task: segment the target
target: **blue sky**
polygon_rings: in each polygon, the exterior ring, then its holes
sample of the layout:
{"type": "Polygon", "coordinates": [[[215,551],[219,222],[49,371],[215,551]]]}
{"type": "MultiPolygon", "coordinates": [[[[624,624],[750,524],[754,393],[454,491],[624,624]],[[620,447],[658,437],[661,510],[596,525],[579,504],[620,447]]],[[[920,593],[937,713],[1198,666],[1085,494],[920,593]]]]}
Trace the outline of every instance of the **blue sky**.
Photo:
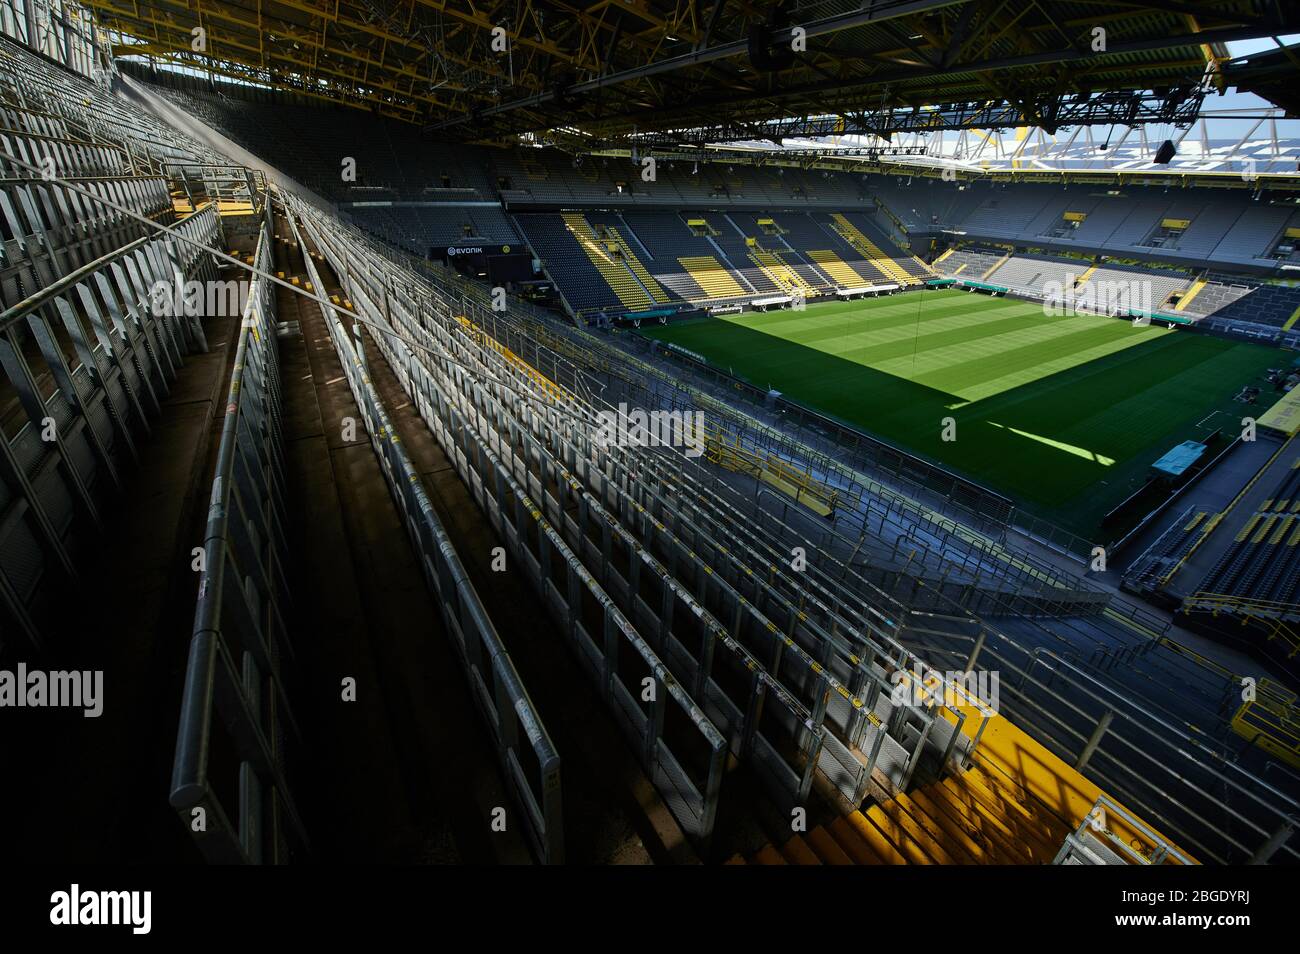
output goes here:
{"type": "MultiPolygon", "coordinates": [[[[1231,42],[1226,45],[1231,56],[1236,57],[1253,53],[1278,48],[1272,38],[1265,39],[1231,42]]],[[[1282,36],[1277,38],[1283,45],[1290,45],[1300,41],[1300,34],[1282,36]]]]}
{"type": "MultiPolygon", "coordinates": [[[[1205,101],[1205,108],[1209,110],[1268,107],[1272,104],[1253,94],[1239,92],[1234,89],[1223,96],[1212,96],[1205,101]]],[[[1270,39],[1241,41],[1225,44],[1229,53],[1234,58],[1254,53],[1278,49],[1277,43],[1270,39]]],[[[1225,139],[1231,137],[1236,130],[1236,135],[1243,135],[1250,127],[1249,121],[1224,120],[1223,125],[1225,139]]],[[[1300,120],[1290,120],[1279,123],[1279,136],[1300,137],[1300,120]]],[[[1300,42],[1300,34],[1278,37],[1282,44],[1290,45],[1300,42]]]]}
{"type": "MultiPolygon", "coordinates": [[[[1223,95],[1211,95],[1204,100],[1203,111],[1212,112],[1269,108],[1273,105],[1261,97],[1231,89],[1223,95]]],[[[1252,119],[1212,119],[1210,126],[1210,136],[1215,139],[1236,139],[1247,134],[1255,123],[1252,119]]],[[[1233,58],[1279,48],[1272,38],[1242,41],[1225,44],[1229,55],[1233,58]]],[[[1300,119],[1277,121],[1277,133],[1280,139],[1300,139],[1300,119]]],[[[1157,140],[1166,136],[1174,137],[1176,132],[1171,126],[1151,126],[1148,134],[1157,140]]],[[[1282,44],[1289,45],[1300,43],[1300,34],[1278,37],[1282,44]]],[[[1268,130],[1262,127],[1257,135],[1268,136],[1268,130]]],[[[1101,127],[1100,135],[1105,136],[1105,127],[1101,127]]]]}

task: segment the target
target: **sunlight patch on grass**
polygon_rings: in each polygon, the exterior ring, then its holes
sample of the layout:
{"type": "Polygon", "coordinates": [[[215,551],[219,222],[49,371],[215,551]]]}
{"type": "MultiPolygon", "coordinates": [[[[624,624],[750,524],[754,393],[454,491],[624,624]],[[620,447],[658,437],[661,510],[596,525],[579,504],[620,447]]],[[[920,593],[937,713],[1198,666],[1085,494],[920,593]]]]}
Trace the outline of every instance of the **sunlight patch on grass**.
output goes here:
{"type": "Polygon", "coordinates": [[[1079,457],[1097,462],[1103,466],[1111,466],[1116,463],[1115,459],[1094,452],[1084,448],[1058,441],[1039,435],[990,421],[990,425],[1079,457]]]}

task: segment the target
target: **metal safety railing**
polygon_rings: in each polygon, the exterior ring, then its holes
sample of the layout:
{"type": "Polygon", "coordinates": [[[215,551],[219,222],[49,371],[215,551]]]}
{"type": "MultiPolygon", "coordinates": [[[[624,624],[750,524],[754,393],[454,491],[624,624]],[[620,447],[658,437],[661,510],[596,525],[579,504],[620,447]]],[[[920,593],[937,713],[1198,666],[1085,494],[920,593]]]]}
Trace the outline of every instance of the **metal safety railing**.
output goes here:
{"type": "Polygon", "coordinates": [[[260,195],[266,191],[266,178],[262,172],[243,166],[231,164],[223,165],[172,160],[161,162],[161,171],[169,180],[173,193],[173,203],[197,211],[210,205],[223,213],[254,212],[260,195]]]}
{"type": "MultiPolygon", "coordinates": [[[[1225,770],[1225,779],[1213,779],[1219,757],[1201,744],[1180,740],[1176,722],[1170,722],[1157,704],[1145,712],[1114,717],[1093,748],[1088,773],[1169,832],[1188,832],[1189,846],[1207,858],[1234,859],[1255,855],[1259,840],[1279,831],[1288,811],[1286,796],[1268,791],[1262,780],[1246,771],[1225,770]],[[1216,819],[1229,819],[1229,831],[1216,831],[1216,819]]],[[[1023,689],[1013,686],[1004,692],[1008,711],[1048,747],[1072,760],[1086,750],[1108,697],[1118,704],[1129,695],[1092,686],[1079,674],[1057,672],[1050,681],[1031,673],[1023,689]],[[1068,678],[1076,688],[1048,696],[1052,681],[1059,685],[1068,678]],[[1090,713],[1090,722],[1082,722],[1081,711],[1090,713]],[[1079,704],[1080,697],[1091,700],[1086,707],[1079,704]]],[[[947,607],[970,631],[948,635],[958,642],[948,651],[921,650],[937,663],[959,660],[971,669],[977,658],[1012,682],[1026,670],[1032,645],[1001,631],[998,625],[967,611],[959,601],[965,589],[944,587],[951,590],[930,597],[938,607],[947,607]]],[[[851,592],[870,593],[872,586],[850,554],[842,553],[838,562],[828,565],[826,552],[814,554],[810,548],[808,577],[824,581],[825,601],[834,607],[836,613],[822,617],[830,627],[836,614],[843,616],[851,592]],[[819,566],[834,569],[831,578],[818,573],[819,566]]],[[[1130,639],[1156,646],[1165,624],[1125,604],[1100,603],[1097,625],[1127,630],[1130,639]]],[[[642,454],[621,467],[612,453],[602,461],[613,468],[611,480],[630,486],[644,482],[654,456],[642,454]]],[[[527,344],[492,331],[493,335],[536,367],[552,367],[554,360],[538,345],[535,360],[527,344]]],[[[683,533],[692,522],[714,533],[716,524],[700,517],[711,509],[678,504],[685,520],[672,526],[689,541],[701,540],[683,533]]],[[[748,539],[761,553],[760,538],[780,520],[767,513],[748,530],[735,530],[736,539],[748,539]]],[[[987,613],[1012,613],[1013,601],[993,598],[981,609],[987,613]]],[[[662,520],[667,508],[659,501],[633,521],[662,520]]],[[[1030,619],[1031,626],[1054,644],[1065,641],[1045,623],[1030,619]]],[[[547,449],[559,445],[549,430],[539,429],[540,444],[547,449]]],[[[775,544],[769,551],[773,568],[790,553],[775,544]]],[[[555,363],[556,380],[571,390],[579,390],[555,363]]],[[[965,547],[975,542],[957,528],[949,536],[965,547]]],[[[890,607],[895,590],[877,595],[880,607],[890,607]]],[[[715,569],[723,558],[709,550],[707,558],[715,569]]],[[[609,376],[595,380],[601,391],[614,382],[609,376]]],[[[1175,692],[1172,681],[1161,682],[1162,692],[1175,692]]],[[[641,513],[620,503],[616,513],[641,513]]],[[[589,367],[592,371],[605,354],[595,354],[589,367]]],[[[1280,851],[1295,857],[1283,838],[1280,851]]],[[[935,587],[921,580],[919,589],[930,592],[935,587]]],[[[799,605],[806,612],[816,604],[810,600],[799,605]]],[[[1079,633],[1092,644],[1099,636],[1079,633]]],[[[941,632],[938,646],[951,644],[941,632]]],[[[706,552],[698,543],[691,545],[697,554],[706,552]]],[[[680,492],[681,501],[692,500],[690,493],[680,492]]],[[[447,296],[465,311],[462,301],[447,296]]],[[[490,314],[484,320],[484,328],[494,319],[490,314]]],[[[797,539],[797,530],[783,539],[797,539]]],[[[784,574],[773,574],[779,585],[784,574]]]]}
{"type": "Polygon", "coordinates": [[[1297,694],[1268,679],[1261,679],[1251,695],[1245,698],[1232,717],[1231,726],[1234,732],[1294,768],[1300,768],[1300,708],[1297,704],[1297,694]]]}
{"type": "MultiPolygon", "coordinates": [[[[890,686],[888,671],[910,655],[899,646],[857,658],[810,625],[793,600],[780,595],[776,606],[760,609],[740,594],[764,579],[733,558],[729,547],[707,545],[689,516],[655,488],[651,470],[677,458],[596,446],[591,439],[593,408],[557,400],[554,388],[543,387],[500,354],[506,351],[530,357],[534,347],[525,336],[506,337],[489,315],[474,313],[474,323],[490,329],[499,346],[485,346],[447,311],[468,303],[441,301],[442,315],[415,307],[412,296],[388,286],[392,265],[380,259],[370,271],[377,278],[373,294],[422,354],[425,348],[445,347],[459,367],[474,367],[464,382],[480,382],[490,401],[476,415],[496,425],[491,433],[507,435],[517,472],[541,489],[539,506],[608,594],[627,612],[714,722],[726,732],[738,757],[751,758],[784,802],[806,799],[814,772],[819,770],[848,794],[860,797],[877,766],[896,784],[910,776],[929,737],[936,752],[951,752],[955,738],[917,707],[899,706],[885,727],[855,690],[868,691],[875,702],[890,686]]],[[[588,390],[579,379],[559,382],[572,393],[588,390]]],[[[421,299],[440,300],[437,289],[421,289],[421,299]]],[[[366,281],[366,270],[358,267],[358,288],[366,281]]],[[[551,361],[538,360],[534,366],[552,368],[551,361]]]]}
{"type": "MultiPolygon", "coordinates": [[[[199,587],[171,779],[170,801],[207,860],[219,863],[284,863],[308,849],[307,832],[291,791],[288,764],[300,737],[286,688],[286,669],[293,657],[287,622],[292,606],[285,571],[283,444],[274,286],[255,277],[238,333],[235,357],[212,487],[199,571],[199,587]]],[[[262,273],[271,268],[271,213],[269,200],[261,210],[262,224],[253,261],[262,273]]]]}
{"type": "Polygon", "coordinates": [[[1215,617],[1222,615],[1234,618],[1242,626],[1255,625],[1265,645],[1277,641],[1278,655],[1290,661],[1300,654],[1300,635],[1296,632],[1300,624],[1300,604],[1265,600],[1231,594],[1198,591],[1185,599],[1179,613],[1186,615],[1202,613],[1215,617]]]}
{"type": "Polygon", "coordinates": [[[967,658],[977,654],[1001,675],[1001,711],[1080,772],[1142,814],[1147,821],[1176,836],[1182,846],[1206,861],[1237,863],[1257,857],[1267,844],[1293,861],[1300,858],[1300,849],[1287,843],[1300,802],[1207,743],[1198,726],[1182,725],[1150,699],[1136,696],[1083,665],[1041,646],[1031,650],[984,622],[978,637],[930,630],[930,653],[936,657],[967,658]]]}
{"type": "Polygon", "coordinates": [[[333,234],[308,213],[304,216],[309,232],[374,332],[374,340],[500,538],[513,565],[525,567],[527,578],[567,638],[683,830],[702,842],[712,833],[727,742],[575,551],[576,534],[528,467],[541,447],[530,441],[528,450],[516,442],[524,436],[501,400],[505,393],[487,384],[498,374],[517,375],[518,387],[545,391],[498,350],[479,343],[444,312],[441,325],[422,313],[420,302],[388,283],[392,263],[366,256],[366,249],[346,235],[333,234]],[[412,351],[404,342],[419,334],[429,350],[412,351]],[[491,368],[479,363],[485,357],[497,363],[491,368]]]}
{"type": "Polygon", "coordinates": [[[388,484],[415,547],[427,581],[436,596],[445,623],[469,677],[475,699],[492,734],[507,783],[524,811],[530,842],[545,863],[562,863],[564,859],[561,771],[561,759],[459,557],[422,484],[420,476],[403,449],[383,403],[369,377],[369,362],[359,328],[353,324],[351,335],[327,301],[321,278],[292,213],[288,220],[326,324],[388,484]]]}
{"type": "MultiPolygon", "coordinates": [[[[1127,791],[1141,790],[1144,804],[1160,815],[1169,812],[1168,792],[1163,784],[1151,785],[1125,773],[1123,766],[1129,746],[1127,739],[1140,740],[1147,746],[1157,746],[1164,730],[1153,730],[1145,724],[1121,724],[1117,719],[1114,729],[1101,740],[1100,754],[1094,756],[1094,765],[1105,765],[1103,778],[1118,779],[1127,791]]],[[[1218,817],[1253,818],[1260,824],[1254,831],[1264,835],[1280,816],[1265,806],[1272,796],[1259,803],[1244,793],[1256,788],[1263,781],[1246,772],[1235,780],[1233,797],[1218,799],[1209,792],[1198,792],[1198,798],[1208,797],[1210,804],[1205,805],[1206,816],[1215,817],[1216,812],[1223,813],[1218,817]]],[[[1140,640],[1145,654],[1168,624],[1134,611],[1131,606],[1122,603],[1095,620],[1098,626],[1121,626],[1131,640],[1140,640]]],[[[997,665],[1007,658],[1006,651],[1017,643],[993,626],[970,615],[968,619],[974,629],[985,634],[979,639],[974,631],[965,636],[966,647],[960,655],[969,666],[986,640],[999,648],[986,656],[990,665],[997,665]]],[[[1182,771],[1202,772],[1210,768],[1212,753],[1173,745],[1168,753],[1171,765],[1153,768],[1155,774],[1176,781],[1182,771]]],[[[1017,710],[1030,726],[1034,726],[1040,738],[1051,738],[1061,732],[1049,717],[1020,705],[1017,710]]],[[[1174,672],[1161,685],[1161,692],[1170,693],[1176,691],[1172,680],[1179,675],[1174,672]]],[[[1059,639],[1047,625],[1031,621],[1048,639],[1059,639]]],[[[1251,852],[1248,841],[1230,850],[1235,857],[1237,851],[1251,852]]],[[[1087,743],[1086,731],[1075,745],[1087,743]]],[[[1080,634],[1080,638],[1097,639],[1097,635],[1080,634]]],[[[773,522],[766,519],[760,522],[765,529],[773,522]]],[[[957,604],[949,603],[953,610],[961,610],[957,604]]],[[[1005,674],[1015,673],[1014,669],[1007,669],[1005,674]]]]}
{"type": "MultiPolygon", "coordinates": [[[[13,400],[15,412],[0,443],[0,601],[15,632],[34,648],[47,640],[33,614],[36,606],[52,596],[52,585],[77,577],[70,542],[80,527],[99,528],[110,493],[124,487],[184,356],[207,348],[198,318],[170,307],[179,288],[214,277],[215,264],[201,249],[216,245],[220,226],[212,214],[197,215],[174,227],[178,235],[142,235],[140,227],[127,228],[107,201],[144,209],[150,200],[142,183],[118,190],[116,183],[76,184],[25,176],[0,182],[0,369],[0,396],[13,400]],[[103,233],[87,230],[87,224],[103,224],[111,217],[118,223],[103,233]]],[[[0,167],[4,167],[10,142],[0,140],[0,167]]]]}
{"type": "Polygon", "coordinates": [[[1159,865],[1171,864],[1190,865],[1195,863],[1172,844],[1112,800],[1102,795],[1096,801],[1076,830],[1068,834],[1053,862],[1057,865],[1068,864],[1102,865],[1107,864],[1159,865]],[[1109,825],[1111,816],[1121,819],[1128,831],[1139,836],[1141,841],[1137,847],[1114,832],[1109,825]]]}

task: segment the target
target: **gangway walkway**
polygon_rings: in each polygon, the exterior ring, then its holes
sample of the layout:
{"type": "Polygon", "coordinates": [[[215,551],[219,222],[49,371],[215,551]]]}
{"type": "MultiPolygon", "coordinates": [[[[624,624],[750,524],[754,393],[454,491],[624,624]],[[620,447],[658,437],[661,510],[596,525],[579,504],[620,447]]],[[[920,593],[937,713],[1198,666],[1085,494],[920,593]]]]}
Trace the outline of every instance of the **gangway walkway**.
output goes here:
{"type": "MultiPolygon", "coordinates": [[[[300,603],[299,632],[312,634],[302,682],[319,744],[311,750],[312,790],[330,793],[328,797],[302,800],[318,817],[318,853],[342,861],[527,862],[530,854],[518,825],[493,834],[489,809],[510,803],[487,736],[472,714],[473,702],[407,538],[318,305],[308,295],[277,286],[280,321],[296,323],[299,335],[283,335],[287,477],[297,592],[311,595],[300,603]],[[356,703],[340,702],[342,678],[356,679],[356,703]],[[445,712],[466,712],[464,720],[447,720],[445,712]]],[[[286,218],[276,216],[275,269],[306,291],[310,278],[286,218]]]]}
{"type": "MultiPolygon", "coordinates": [[[[159,793],[165,790],[175,736],[176,675],[185,665],[185,642],[174,638],[192,619],[197,581],[190,565],[193,542],[201,539],[205,503],[234,351],[231,346],[239,316],[227,315],[202,318],[208,351],[185,355],[163,392],[147,438],[138,444],[139,462],[106,511],[102,529],[86,542],[82,553],[94,567],[56,597],[64,618],[47,654],[30,655],[19,642],[7,648],[30,666],[104,671],[106,692],[113,700],[96,719],[85,719],[79,709],[7,711],[6,758],[13,765],[41,766],[27,777],[21,797],[15,789],[2,802],[24,821],[11,830],[11,858],[59,858],[74,863],[147,862],[194,858],[193,850],[159,793]],[[87,780],[115,780],[114,797],[102,800],[96,812],[86,813],[84,797],[87,780]],[[154,687],[136,693],[127,687],[154,687]]],[[[12,668],[12,659],[0,653],[5,668],[12,668]]],[[[238,276],[223,269],[222,280],[238,276]]]]}
{"type": "MultiPolygon", "coordinates": [[[[389,367],[370,329],[359,325],[355,328],[368,359],[369,379],[386,408],[395,435],[414,466],[421,483],[456,548],[471,582],[508,647],[511,658],[564,758],[565,858],[576,863],[691,861],[696,857],[661,800],[646,795],[651,786],[622,740],[599,712],[599,701],[570,657],[546,649],[561,644],[561,637],[519,572],[500,571],[500,541],[479,512],[471,495],[389,367]]],[[[348,301],[328,261],[322,255],[315,266],[330,300],[348,301]]],[[[445,713],[447,700],[435,698],[430,703],[445,713]]],[[[447,670],[450,676],[463,682],[458,666],[447,670]]],[[[476,800],[485,805],[502,804],[483,795],[476,800]]],[[[304,244],[314,252],[315,246],[300,228],[304,244]]]]}

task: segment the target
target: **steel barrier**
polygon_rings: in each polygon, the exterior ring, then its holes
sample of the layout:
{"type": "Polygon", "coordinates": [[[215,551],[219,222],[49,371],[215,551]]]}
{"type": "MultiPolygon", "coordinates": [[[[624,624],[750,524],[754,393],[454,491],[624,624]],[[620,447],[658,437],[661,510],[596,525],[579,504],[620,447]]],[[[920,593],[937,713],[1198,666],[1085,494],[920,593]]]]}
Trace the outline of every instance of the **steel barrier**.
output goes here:
{"type": "Polygon", "coordinates": [[[493,736],[506,781],[524,810],[528,835],[536,853],[546,864],[564,862],[563,820],[561,794],[561,760],[495,628],[440,521],[370,379],[366,351],[355,324],[349,335],[324,294],[324,285],[296,224],[296,215],[286,216],[296,243],[302,251],[309,278],[330,335],[390,489],[415,548],[428,583],[437,598],[443,618],[471,682],[473,696],[493,736]]]}
{"type": "MultiPolygon", "coordinates": [[[[473,338],[460,331],[461,353],[431,355],[422,349],[418,357],[402,340],[410,331],[374,334],[374,340],[504,544],[511,560],[525,568],[528,579],[568,639],[680,825],[699,842],[706,843],[713,828],[727,742],[566,541],[564,521],[552,521],[557,507],[528,467],[514,439],[522,436],[477,375],[468,373],[463,359],[475,362],[473,338]]],[[[308,211],[303,218],[315,244],[330,262],[352,301],[374,329],[414,320],[413,304],[363,272],[363,259],[344,237],[329,236],[308,211]]],[[[446,344],[452,344],[450,329],[439,326],[446,344]]],[[[491,352],[508,369],[509,362],[497,352],[491,352]]]]}
{"type": "MultiPolygon", "coordinates": [[[[308,850],[307,834],[289,785],[289,763],[300,736],[285,686],[285,668],[294,658],[286,621],[292,611],[285,571],[283,446],[274,285],[259,278],[254,279],[240,328],[205,530],[199,588],[172,773],[170,801],[207,860],[218,863],[282,863],[308,850]]],[[[262,222],[254,260],[260,271],[271,269],[271,214],[269,197],[261,210],[262,222]]]]}
{"type": "MultiPolygon", "coordinates": [[[[1042,647],[1030,650],[985,622],[978,635],[929,629],[927,654],[936,659],[968,659],[973,653],[993,662],[1001,675],[1001,710],[1055,753],[1163,830],[1176,835],[1182,846],[1218,863],[1243,863],[1296,814],[1300,803],[1208,746],[1199,727],[1178,728],[1158,707],[1111,685],[1103,676],[1042,647]]],[[[1300,859],[1298,846],[1279,845],[1292,862],[1300,859]]]]}
{"type": "MultiPolygon", "coordinates": [[[[113,232],[117,246],[86,245],[73,207],[61,200],[85,200],[77,209],[97,203],[64,184],[26,178],[0,183],[0,234],[5,240],[0,262],[0,344],[1,389],[20,409],[0,443],[0,513],[7,514],[0,533],[0,599],[14,628],[34,648],[45,640],[32,609],[52,595],[52,583],[76,577],[69,542],[79,526],[98,527],[110,494],[123,486],[137,458],[137,445],[147,438],[185,354],[207,349],[198,318],[156,307],[154,287],[172,289],[216,276],[215,263],[201,248],[215,246],[221,230],[212,212],[192,216],[174,227],[180,235],[139,236],[140,229],[113,232]]],[[[102,184],[104,190],[91,192],[116,202],[123,197],[102,184]]]]}
{"type": "MultiPolygon", "coordinates": [[[[465,331],[460,323],[421,312],[407,293],[387,288],[391,266],[370,269],[371,276],[382,276],[368,292],[364,274],[354,284],[353,297],[378,297],[411,341],[427,335],[431,345],[451,352],[459,368],[482,362],[469,379],[492,397],[476,404],[477,420],[490,422],[489,434],[505,434],[518,470],[541,488],[542,508],[608,591],[652,637],[653,646],[692,689],[711,719],[727,729],[737,755],[753,758],[784,801],[806,799],[815,767],[847,793],[861,798],[885,739],[890,738],[891,780],[902,782],[912,773],[935,725],[931,715],[900,706],[889,733],[853,690],[869,689],[875,701],[889,684],[882,663],[895,665],[887,653],[845,663],[841,648],[807,626],[792,601],[781,599],[783,630],[741,595],[735,584],[749,573],[720,546],[709,550],[678,535],[690,531],[689,522],[673,516],[673,530],[659,520],[665,518],[664,499],[629,492],[629,476],[664,457],[643,454],[635,460],[591,447],[589,419],[569,427],[583,413],[576,405],[558,408],[557,388],[537,385],[536,375],[522,372],[501,354],[527,342],[476,348],[482,339],[465,331]],[[900,745],[907,719],[917,722],[915,737],[905,750],[900,745]],[[854,756],[851,746],[874,736],[869,755],[854,756]],[[697,575],[693,589],[686,589],[680,568],[683,564],[697,575]]],[[[954,737],[932,739],[946,763],[954,737]]],[[[405,343],[394,367],[414,359],[405,343]]],[[[584,391],[580,380],[562,383],[584,391]]]]}

